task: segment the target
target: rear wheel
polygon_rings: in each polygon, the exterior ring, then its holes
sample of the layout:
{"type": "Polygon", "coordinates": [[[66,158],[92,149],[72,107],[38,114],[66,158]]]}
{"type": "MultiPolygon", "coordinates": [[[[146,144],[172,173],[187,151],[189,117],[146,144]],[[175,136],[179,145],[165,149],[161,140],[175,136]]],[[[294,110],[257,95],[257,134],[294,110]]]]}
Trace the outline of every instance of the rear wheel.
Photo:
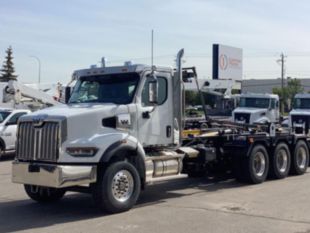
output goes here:
{"type": "Polygon", "coordinates": [[[136,169],[133,165],[124,161],[112,163],[103,173],[104,174],[99,175],[97,183],[93,187],[93,196],[96,204],[103,210],[110,213],[116,213],[126,211],[133,207],[137,200],[139,196],[141,188],[141,183],[138,171],[136,169]]]}
{"type": "Polygon", "coordinates": [[[249,156],[245,159],[243,169],[244,169],[245,181],[255,184],[261,183],[265,181],[268,173],[269,165],[269,159],[268,154],[265,147],[262,145],[255,145],[251,152],[249,156]]]}
{"type": "Polygon", "coordinates": [[[45,203],[57,201],[61,199],[65,194],[66,191],[64,189],[60,189],[44,187],[40,186],[32,185],[24,185],[25,191],[30,198],[38,202],[45,202],[45,203]]]}
{"type": "Polygon", "coordinates": [[[271,157],[270,166],[270,176],[276,179],[282,179],[286,177],[287,177],[288,174],[290,169],[291,160],[291,156],[290,151],[286,143],[279,143],[276,147],[274,151],[274,153],[271,157]]]}
{"type": "Polygon", "coordinates": [[[292,174],[297,175],[301,175],[305,173],[307,169],[309,162],[309,150],[307,145],[304,141],[300,140],[302,141],[298,141],[295,147],[293,157],[292,156],[291,170],[290,170],[292,174]]]}

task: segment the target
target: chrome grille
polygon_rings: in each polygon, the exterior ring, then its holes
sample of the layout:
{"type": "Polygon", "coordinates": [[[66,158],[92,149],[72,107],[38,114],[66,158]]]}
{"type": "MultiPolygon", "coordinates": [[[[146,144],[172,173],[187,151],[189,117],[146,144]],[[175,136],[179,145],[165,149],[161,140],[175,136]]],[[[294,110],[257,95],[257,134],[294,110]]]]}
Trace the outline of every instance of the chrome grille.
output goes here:
{"type": "Polygon", "coordinates": [[[27,160],[55,161],[58,159],[60,142],[60,126],[59,122],[44,122],[42,126],[38,127],[34,126],[33,122],[20,122],[18,127],[17,144],[17,150],[16,155],[18,159],[27,160]]]}

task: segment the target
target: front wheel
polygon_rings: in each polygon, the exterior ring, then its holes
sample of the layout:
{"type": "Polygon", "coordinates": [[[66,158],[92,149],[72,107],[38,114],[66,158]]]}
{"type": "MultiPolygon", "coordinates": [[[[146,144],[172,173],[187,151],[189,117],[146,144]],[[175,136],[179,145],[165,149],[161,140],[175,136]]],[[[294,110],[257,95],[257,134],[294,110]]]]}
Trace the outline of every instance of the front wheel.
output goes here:
{"type": "Polygon", "coordinates": [[[101,174],[103,175],[99,175],[97,183],[93,187],[93,196],[96,204],[103,210],[109,213],[117,213],[121,212],[126,211],[133,207],[137,200],[139,196],[141,188],[141,183],[138,171],[136,169],[133,165],[124,161],[113,163],[101,174]]]}
{"type": "Polygon", "coordinates": [[[62,189],[51,188],[33,185],[24,185],[25,191],[28,196],[33,200],[34,200],[38,202],[45,202],[43,203],[54,202],[60,200],[65,194],[66,190],[62,189]]]}

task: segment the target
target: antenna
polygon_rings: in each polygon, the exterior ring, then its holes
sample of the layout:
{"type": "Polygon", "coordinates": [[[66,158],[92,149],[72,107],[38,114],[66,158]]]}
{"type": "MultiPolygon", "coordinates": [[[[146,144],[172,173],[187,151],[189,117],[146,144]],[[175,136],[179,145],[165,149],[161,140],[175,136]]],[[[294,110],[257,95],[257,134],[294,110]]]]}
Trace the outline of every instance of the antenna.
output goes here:
{"type": "Polygon", "coordinates": [[[153,65],[154,61],[153,53],[154,41],[154,31],[152,28],[151,35],[151,67],[153,72],[153,67],[154,63],[153,65]]]}

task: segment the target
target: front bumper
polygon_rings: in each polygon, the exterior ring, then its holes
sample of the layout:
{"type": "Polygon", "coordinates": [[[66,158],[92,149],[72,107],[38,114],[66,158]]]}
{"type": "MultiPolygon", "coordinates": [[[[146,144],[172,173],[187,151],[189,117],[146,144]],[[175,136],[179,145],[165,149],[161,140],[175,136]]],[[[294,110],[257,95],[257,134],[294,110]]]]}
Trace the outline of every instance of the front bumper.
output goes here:
{"type": "Polygon", "coordinates": [[[17,183],[50,187],[57,188],[61,188],[92,183],[96,182],[97,176],[97,166],[93,165],[89,165],[85,166],[81,165],[62,165],[48,164],[44,164],[25,162],[14,161],[12,165],[12,182],[17,183]]]}

